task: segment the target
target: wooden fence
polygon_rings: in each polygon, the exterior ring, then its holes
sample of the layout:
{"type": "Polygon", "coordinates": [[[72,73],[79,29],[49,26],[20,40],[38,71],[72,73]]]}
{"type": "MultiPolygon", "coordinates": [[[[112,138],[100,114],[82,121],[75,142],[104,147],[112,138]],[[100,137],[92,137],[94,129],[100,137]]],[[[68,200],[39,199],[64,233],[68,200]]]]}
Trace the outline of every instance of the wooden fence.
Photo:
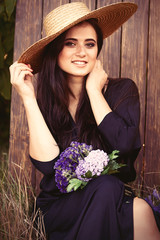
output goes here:
{"type": "MultiPolygon", "coordinates": [[[[142,144],[143,146],[136,162],[137,176],[137,181],[152,186],[160,183],[160,163],[159,159],[160,153],[160,101],[160,65],[160,29],[159,25],[160,21],[160,0],[130,0],[130,2],[134,2],[138,5],[138,9],[136,13],[133,17],[111,36],[105,40],[103,50],[100,57],[103,63],[104,68],[110,77],[128,77],[134,80],[139,89],[141,108],[141,120],[140,127],[142,144]]],[[[23,50],[39,39],[44,35],[42,27],[42,23],[44,18],[49,11],[62,4],[70,2],[76,2],[73,0],[69,1],[65,0],[18,0],[17,3],[14,54],[14,60],[17,60],[23,50]]],[[[11,169],[18,164],[23,169],[27,170],[29,176],[34,186],[37,187],[39,182],[40,176],[37,170],[34,169],[28,158],[28,139],[29,133],[23,105],[21,100],[13,88],[12,91],[11,113],[10,134],[10,149],[9,153],[10,165],[11,169]]],[[[120,0],[82,0],[91,10],[112,3],[120,2],[120,0]]]]}

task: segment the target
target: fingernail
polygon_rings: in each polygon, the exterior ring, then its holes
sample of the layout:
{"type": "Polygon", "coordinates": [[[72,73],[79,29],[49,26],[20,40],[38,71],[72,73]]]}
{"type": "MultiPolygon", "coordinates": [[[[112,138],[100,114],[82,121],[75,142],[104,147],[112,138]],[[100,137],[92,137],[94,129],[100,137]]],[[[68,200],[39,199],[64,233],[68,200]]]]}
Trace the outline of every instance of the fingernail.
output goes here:
{"type": "Polygon", "coordinates": [[[32,70],[30,71],[34,71],[31,69],[31,65],[29,64],[26,65],[32,70]]]}

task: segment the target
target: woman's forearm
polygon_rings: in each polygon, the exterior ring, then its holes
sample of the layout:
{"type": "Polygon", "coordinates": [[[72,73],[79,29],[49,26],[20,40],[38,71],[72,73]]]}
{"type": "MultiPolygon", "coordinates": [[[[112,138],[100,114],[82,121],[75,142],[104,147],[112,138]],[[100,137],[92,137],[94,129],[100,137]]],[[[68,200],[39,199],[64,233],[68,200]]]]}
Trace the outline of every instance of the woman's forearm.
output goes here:
{"type": "Polygon", "coordinates": [[[29,151],[31,156],[35,159],[41,161],[48,161],[53,159],[58,156],[59,152],[59,147],[58,147],[56,142],[48,128],[45,122],[40,110],[35,96],[35,92],[32,80],[33,74],[32,75],[33,70],[32,70],[30,65],[27,65],[22,63],[14,62],[10,67],[11,83],[15,88],[22,99],[23,102],[25,107],[28,123],[30,136],[29,151]]]}
{"type": "Polygon", "coordinates": [[[92,91],[88,91],[88,95],[90,100],[91,107],[96,121],[97,125],[99,125],[106,115],[112,111],[105,99],[103,95],[100,91],[94,90],[92,88],[92,91]]]}
{"type": "Polygon", "coordinates": [[[92,70],[89,74],[86,81],[86,88],[88,96],[90,100],[91,107],[97,124],[98,126],[100,123],[106,115],[112,111],[105,99],[102,93],[102,92],[104,88],[106,92],[108,81],[108,76],[104,70],[100,60],[96,60],[96,62],[92,70]]]}
{"type": "Polygon", "coordinates": [[[59,148],[56,142],[46,124],[42,114],[37,103],[37,99],[28,99],[24,101],[24,102],[28,123],[30,136],[29,147],[29,152],[32,157],[33,158],[40,161],[49,161],[53,159],[58,156],[59,152],[59,148]]]}

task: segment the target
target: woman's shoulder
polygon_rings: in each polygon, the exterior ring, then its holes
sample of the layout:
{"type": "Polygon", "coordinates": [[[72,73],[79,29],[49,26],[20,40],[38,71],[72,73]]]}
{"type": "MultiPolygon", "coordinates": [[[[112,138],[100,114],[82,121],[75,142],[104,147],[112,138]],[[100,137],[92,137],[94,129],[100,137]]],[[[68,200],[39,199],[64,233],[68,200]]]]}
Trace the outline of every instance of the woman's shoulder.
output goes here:
{"type": "Polygon", "coordinates": [[[111,90],[117,91],[125,94],[138,94],[138,89],[136,84],[132,79],[128,78],[108,78],[109,82],[108,88],[111,90]]]}
{"type": "Polygon", "coordinates": [[[129,99],[133,99],[139,102],[139,96],[138,89],[135,83],[132,79],[126,78],[109,78],[109,82],[107,90],[104,96],[106,100],[112,109],[115,109],[119,104],[120,103],[124,102],[124,100],[129,99]]]}

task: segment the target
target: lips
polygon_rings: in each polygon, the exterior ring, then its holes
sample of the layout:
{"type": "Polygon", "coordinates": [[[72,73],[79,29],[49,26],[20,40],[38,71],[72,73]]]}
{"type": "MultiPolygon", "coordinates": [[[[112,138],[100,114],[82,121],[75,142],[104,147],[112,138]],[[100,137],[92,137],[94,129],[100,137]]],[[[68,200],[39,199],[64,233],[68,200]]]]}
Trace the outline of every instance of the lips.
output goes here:
{"type": "Polygon", "coordinates": [[[83,66],[87,64],[87,61],[79,60],[75,60],[71,62],[75,64],[77,65],[82,66],[83,66]]]}

